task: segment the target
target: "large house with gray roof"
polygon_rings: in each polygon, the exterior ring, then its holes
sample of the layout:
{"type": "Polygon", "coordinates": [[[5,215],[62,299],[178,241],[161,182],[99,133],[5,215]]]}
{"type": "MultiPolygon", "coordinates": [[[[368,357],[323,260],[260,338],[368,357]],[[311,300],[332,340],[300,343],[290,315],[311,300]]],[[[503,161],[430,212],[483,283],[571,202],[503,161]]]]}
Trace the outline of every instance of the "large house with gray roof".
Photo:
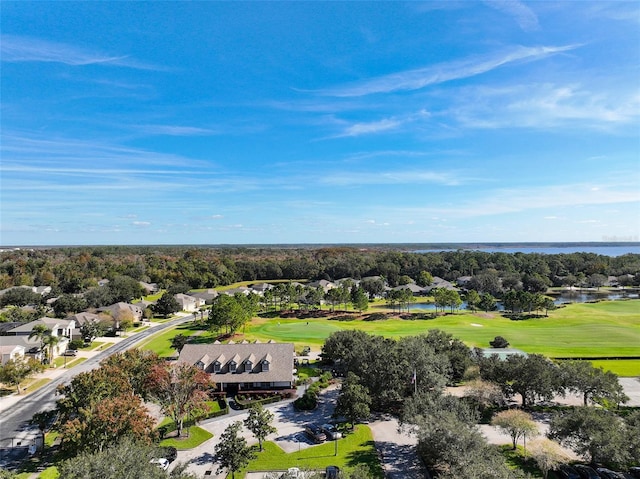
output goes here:
{"type": "Polygon", "coordinates": [[[180,352],[178,362],[185,362],[195,365],[211,375],[211,379],[215,382],[219,391],[234,394],[240,391],[259,390],[289,389],[294,387],[294,345],[290,343],[279,343],[271,342],[265,343],[255,342],[251,343],[250,342],[222,344],[218,342],[210,344],[186,344],[180,352]]]}

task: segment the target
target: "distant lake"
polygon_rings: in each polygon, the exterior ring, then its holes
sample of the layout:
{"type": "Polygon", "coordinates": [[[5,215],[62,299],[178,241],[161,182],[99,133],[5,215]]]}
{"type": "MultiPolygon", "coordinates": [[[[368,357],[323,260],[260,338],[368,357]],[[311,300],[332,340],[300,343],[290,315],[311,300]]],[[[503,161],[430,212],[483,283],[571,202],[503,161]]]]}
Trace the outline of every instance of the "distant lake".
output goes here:
{"type": "MultiPolygon", "coordinates": [[[[627,291],[622,290],[614,292],[605,290],[598,291],[588,290],[578,290],[574,291],[563,291],[558,295],[553,295],[555,305],[570,303],[582,303],[599,300],[608,300],[612,301],[626,299],[639,299],[640,296],[637,290],[627,291]]],[[[436,310],[434,303],[415,303],[410,305],[410,310],[436,310]]],[[[504,310],[504,307],[500,301],[496,303],[498,312],[504,310]]],[[[464,301],[458,310],[465,310],[468,304],[464,301]]]]}
{"type": "Polygon", "coordinates": [[[444,251],[457,251],[458,249],[469,251],[478,251],[490,253],[507,253],[511,254],[519,252],[522,253],[534,253],[551,255],[556,254],[587,253],[593,253],[606,256],[615,257],[631,253],[640,254],[640,244],[610,245],[599,246],[595,245],[583,246],[579,245],[553,246],[546,245],[537,247],[535,246],[512,246],[514,247],[490,246],[468,247],[462,246],[455,249],[433,249],[415,250],[414,253],[426,253],[444,251]]]}

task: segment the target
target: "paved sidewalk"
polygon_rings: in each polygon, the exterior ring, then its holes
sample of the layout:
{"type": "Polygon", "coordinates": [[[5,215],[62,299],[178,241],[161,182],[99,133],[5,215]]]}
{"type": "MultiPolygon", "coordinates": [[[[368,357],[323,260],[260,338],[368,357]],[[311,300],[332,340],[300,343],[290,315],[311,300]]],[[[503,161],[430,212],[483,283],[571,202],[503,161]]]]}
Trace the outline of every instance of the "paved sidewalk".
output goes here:
{"type": "MultiPolygon", "coordinates": [[[[25,394],[24,392],[19,395],[15,392],[6,396],[0,398],[0,412],[1,412],[27,397],[38,389],[35,389],[25,394]]],[[[48,379],[52,380],[59,377],[72,368],[66,368],[63,366],[55,368],[48,368],[41,373],[34,375],[31,380],[34,381],[41,379],[48,379]]],[[[82,350],[78,351],[78,355],[75,357],[68,357],[68,364],[79,358],[90,358],[95,356],[105,349],[101,349],[99,350],[92,350],[86,351],[82,350]]],[[[95,340],[99,342],[115,344],[127,338],[125,337],[102,337],[95,340]]]]}

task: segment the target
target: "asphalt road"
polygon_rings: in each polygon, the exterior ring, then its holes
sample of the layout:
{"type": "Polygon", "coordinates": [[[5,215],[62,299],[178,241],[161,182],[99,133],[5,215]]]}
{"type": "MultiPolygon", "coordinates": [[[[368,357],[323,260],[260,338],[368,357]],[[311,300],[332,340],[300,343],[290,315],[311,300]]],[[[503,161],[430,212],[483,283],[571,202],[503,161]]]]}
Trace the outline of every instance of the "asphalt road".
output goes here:
{"type": "Polygon", "coordinates": [[[23,445],[31,443],[37,432],[37,427],[31,426],[29,422],[33,415],[41,411],[54,408],[56,400],[56,389],[59,385],[68,383],[75,375],[97,368],[102,360],[116,353],[124,351],[133,347],[153,334],[168,328],[194,319],[193,315],[181,317],[153,327],[124,339],[82,363],[74,367],[3,411],[0,421],[0,448],[6,448],[16,446],[20,441],[23,445]]]}

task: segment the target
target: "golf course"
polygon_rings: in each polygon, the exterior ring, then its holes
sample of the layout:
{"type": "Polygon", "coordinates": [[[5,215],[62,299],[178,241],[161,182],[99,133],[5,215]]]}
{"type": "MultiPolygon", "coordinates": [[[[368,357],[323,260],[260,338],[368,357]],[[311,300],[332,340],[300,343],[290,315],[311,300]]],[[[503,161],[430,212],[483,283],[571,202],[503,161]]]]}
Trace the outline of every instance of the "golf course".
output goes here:
{"type": "MultiPolygon", "coordinates": [[[[339,320],[328,317],[293,319],[277,316],[266,318],[256,317],[234,336],[234,341],[249,340],[293,342],[297,351],[308,345],[315,351],[320,351],[325,339],[334,331],[356,329],[393,338],[426,333],[431,329],[440,329],[462,340],[470,347],[489,347],[489,341],[500,335],[508,340],[511,347],[520,349],[528,353],[538,353],[553,358],[588,358],[596,365],[612,371],[620,376],[640,376],[640,300],[606,301],[595,303],[574,303],[550,312],[548,317],[542,316],[524,320],[511,320],[495,312],[491,313],[462,311],[439,316],[433,319],[404,319],[394,318],[371,321],[360,320],[361,315],[354,313],[351,321],[345,313],[338,315],[339,320]]],[[[143,347],[157,351],[161,355],[171,355],[170,339],[177,334],[196,335],[193,340],[197,342],[213,341],[213,333],[184,325],[180,330],[171,330],[155,338],[143,347]]]]}

